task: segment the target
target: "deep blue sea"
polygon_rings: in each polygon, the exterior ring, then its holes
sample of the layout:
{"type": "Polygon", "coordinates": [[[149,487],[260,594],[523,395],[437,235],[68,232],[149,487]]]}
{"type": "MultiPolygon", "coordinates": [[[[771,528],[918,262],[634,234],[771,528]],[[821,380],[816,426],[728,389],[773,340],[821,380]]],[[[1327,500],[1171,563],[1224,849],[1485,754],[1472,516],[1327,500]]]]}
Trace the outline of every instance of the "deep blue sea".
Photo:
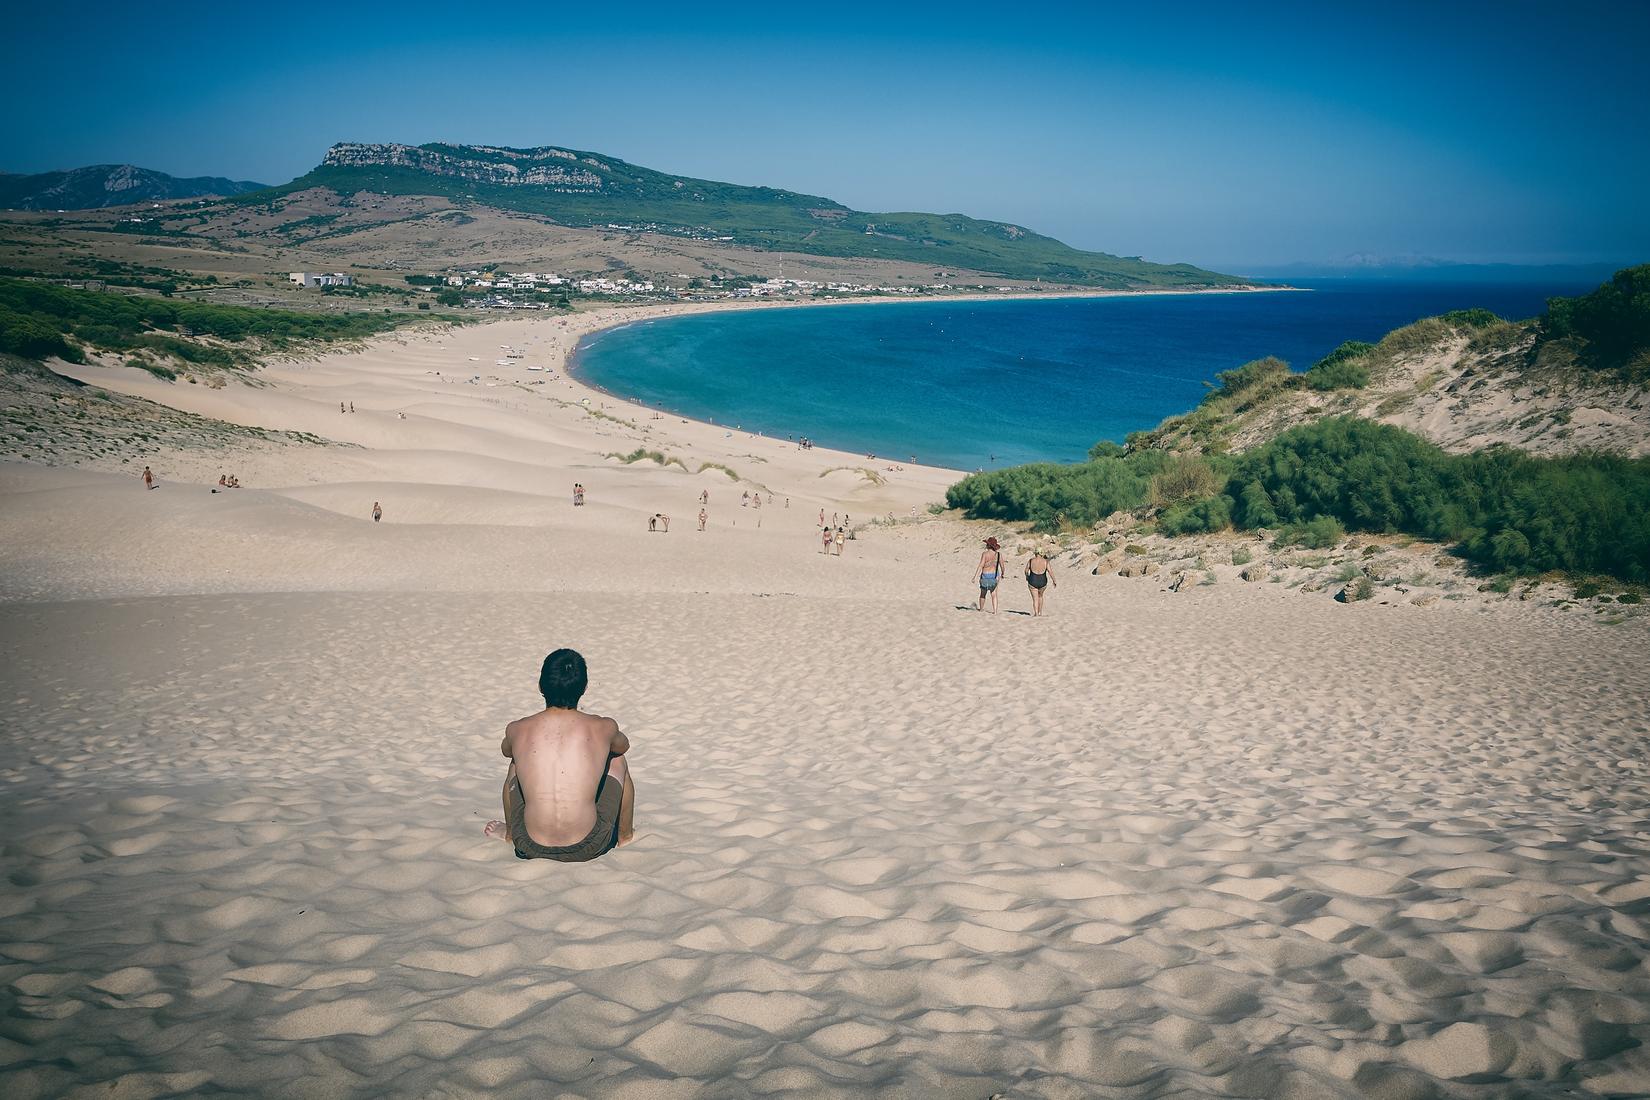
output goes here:
{"type": "Polygon", "coordinates": [[[1334,281],[1302,284],[1310,291],[1044,300],[879,302],[808,309],[727,312],[640,323],[597,334],[579,349],[574,365],[581,378],[615,394],[688,416],[780,437],[809,436],[820,445],[968,470],[1038,460],[1079,461],[1097,439],[1117,440],[1196,405],[1216,373],[1265,355],[1277,355],[1303,370],[1347,339],[1375,341],[1393,328],[1456,308],[1484,307],[1512,320],[1538,315],[1549,295],[1584,293],[1590,285],[1498,285],[1334,281]]]}

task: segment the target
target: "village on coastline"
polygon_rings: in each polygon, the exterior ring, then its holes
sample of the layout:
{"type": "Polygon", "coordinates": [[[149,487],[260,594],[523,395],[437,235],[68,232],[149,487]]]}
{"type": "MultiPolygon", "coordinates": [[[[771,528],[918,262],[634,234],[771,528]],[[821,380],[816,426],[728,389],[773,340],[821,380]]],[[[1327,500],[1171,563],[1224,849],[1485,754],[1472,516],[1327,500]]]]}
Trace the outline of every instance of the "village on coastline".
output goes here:
{"type": "MultiPolygon", "coordinates": [[[[965,285],[943,282],[920,285],[894,285],[772,277],[690,278],[679,274],[685,285],[674,286],[641,277],[615,278],[529,271],[506,271],[494,264],[457,271],[404,276],[413,291],[433,296],[443,307],[498,310],[548,310],[567,307],[574,295],[603,300],[703,302],[756,299],[798,300],[852,296],[905,296],[1023,292],[1021,287],[991,284],[965,285]]],[[[357,284],[351,274],[340,272],[291,272],[289,282],[303,288],[350,288],[357,284]]]]}

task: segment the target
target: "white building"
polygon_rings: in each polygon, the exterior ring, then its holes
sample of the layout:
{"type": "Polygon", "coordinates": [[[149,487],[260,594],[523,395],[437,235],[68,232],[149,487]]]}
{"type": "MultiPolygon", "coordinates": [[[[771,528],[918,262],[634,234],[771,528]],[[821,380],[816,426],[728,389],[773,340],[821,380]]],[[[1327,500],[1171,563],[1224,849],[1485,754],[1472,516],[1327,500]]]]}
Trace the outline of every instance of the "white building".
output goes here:
{"type": "Polygon", "coordinates": [[[289,274],[289,281],[297,285],[305,287],[340,286],[353,286],[353,277],[343,273],[322,273],[294,272],[289,274]]]}

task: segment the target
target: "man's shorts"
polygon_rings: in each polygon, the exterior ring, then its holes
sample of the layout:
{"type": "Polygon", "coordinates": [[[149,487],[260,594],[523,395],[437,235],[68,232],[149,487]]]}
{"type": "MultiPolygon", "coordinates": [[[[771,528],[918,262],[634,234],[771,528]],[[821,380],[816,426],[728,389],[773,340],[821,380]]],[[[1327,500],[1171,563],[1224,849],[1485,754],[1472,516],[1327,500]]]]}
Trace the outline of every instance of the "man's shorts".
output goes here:
{"type": "Polygon", "coordinates": [[[612,849],[616,845],[619,816],[623,794],[623,783],[604,771],[594,798],[597,810],[596,822],[587,836],[575,844],[557,847],[540,845],[528,835],[525,822],[526,801],[520,786],[519,778],[514,781],[511,818],[508,825],[518,859],[542,858],[563,862],[584,862],[592,860],[612,849]]]}

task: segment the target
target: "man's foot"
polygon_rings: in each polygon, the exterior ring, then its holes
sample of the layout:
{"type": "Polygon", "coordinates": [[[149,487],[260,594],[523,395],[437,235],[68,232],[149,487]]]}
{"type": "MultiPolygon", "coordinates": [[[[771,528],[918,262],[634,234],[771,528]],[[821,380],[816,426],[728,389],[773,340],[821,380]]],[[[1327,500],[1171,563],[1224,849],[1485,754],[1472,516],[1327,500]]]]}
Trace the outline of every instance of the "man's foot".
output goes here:
{"type": "Polygon", "coordinates": [[[499,820],[490,820],[484,828],[484,836],[502,841],[509,842],[507,826],[506,822],[499,820]]]}

